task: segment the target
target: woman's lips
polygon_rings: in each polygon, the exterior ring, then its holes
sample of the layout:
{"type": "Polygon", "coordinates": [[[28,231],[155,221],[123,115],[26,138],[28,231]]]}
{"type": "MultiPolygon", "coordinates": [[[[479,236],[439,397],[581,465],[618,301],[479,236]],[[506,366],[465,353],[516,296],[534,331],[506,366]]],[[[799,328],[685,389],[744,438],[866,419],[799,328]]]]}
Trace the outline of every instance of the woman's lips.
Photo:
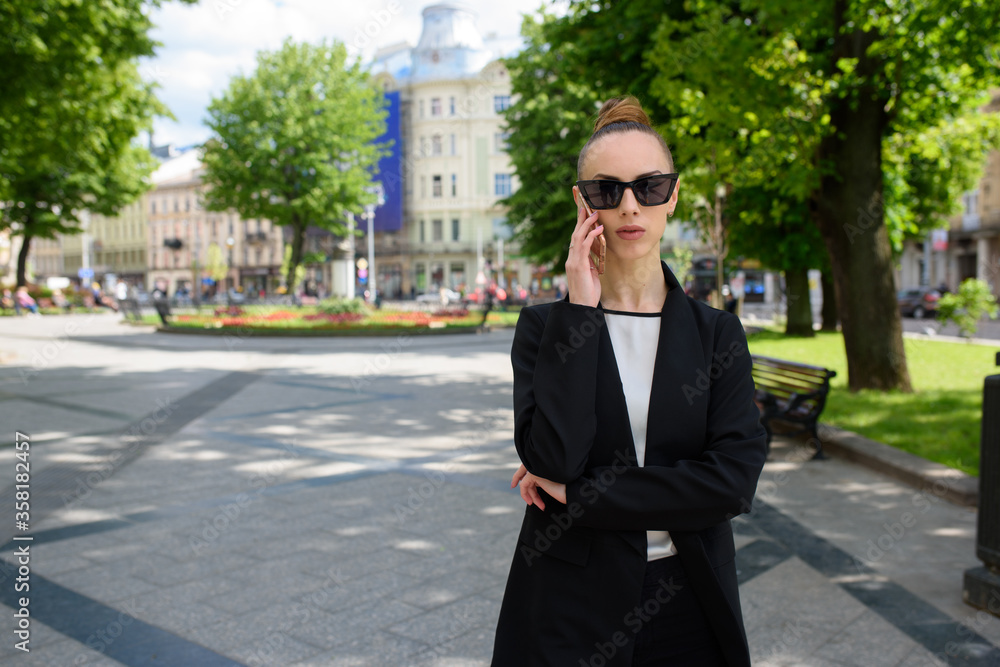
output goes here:
{"type": "Polygon", "coordinates": [[[625,240],[638,240],[645,232],[645,230],[640,228],[636,228],[634,229],[621,229],[616,231],[616,235],[625,240]]]}

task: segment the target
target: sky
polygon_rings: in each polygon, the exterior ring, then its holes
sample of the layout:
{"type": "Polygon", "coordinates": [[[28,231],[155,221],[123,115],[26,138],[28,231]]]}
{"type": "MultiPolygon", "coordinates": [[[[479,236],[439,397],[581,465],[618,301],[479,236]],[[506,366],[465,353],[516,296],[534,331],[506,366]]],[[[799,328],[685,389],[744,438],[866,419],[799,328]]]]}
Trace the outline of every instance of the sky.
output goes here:
{"type": "MultiPolygon", "coordinates": [[[[154,142],[158,145],[170,143],[183,147],[204,142],[211,134],[203,123],[210,100],[224,92],[232,75],[253,73],[258,50],[277,50],[288,36],[297,41],[317,42],[325,38],[343,41],[351,52],[369,61],[377,48],[405,41],[415,46],[421,33],[423,7],[436,3],[404,0],[202,0],[193,6],[168,1],[152,13],[154,39],[161,43],[154,58],[144,60],[139,67],[143,78],[158,85],[157,94],[177,119],[158,118],[154,122],[154,142]]],[[[544,0],[506,0],[502,2],[475,0],[461,3],[475,13],[481,34],[487,39],[493,32],[509,50],[517,45],[523,13],[536,13],[544,0]]]]}

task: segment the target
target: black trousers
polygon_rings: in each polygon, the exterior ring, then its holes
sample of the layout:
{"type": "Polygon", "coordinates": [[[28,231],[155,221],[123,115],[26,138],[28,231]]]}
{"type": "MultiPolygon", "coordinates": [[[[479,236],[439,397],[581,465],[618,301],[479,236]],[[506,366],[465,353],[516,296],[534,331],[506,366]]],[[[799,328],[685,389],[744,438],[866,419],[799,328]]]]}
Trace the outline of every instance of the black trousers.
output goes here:
{"type": "Polygon", "coordinates": [[[679,557],[673,556],[647,562],[642,598],[643,624],[636,636],[632,667],[725,667],[726,663],[707,617],[691,587],[679,557]]]}

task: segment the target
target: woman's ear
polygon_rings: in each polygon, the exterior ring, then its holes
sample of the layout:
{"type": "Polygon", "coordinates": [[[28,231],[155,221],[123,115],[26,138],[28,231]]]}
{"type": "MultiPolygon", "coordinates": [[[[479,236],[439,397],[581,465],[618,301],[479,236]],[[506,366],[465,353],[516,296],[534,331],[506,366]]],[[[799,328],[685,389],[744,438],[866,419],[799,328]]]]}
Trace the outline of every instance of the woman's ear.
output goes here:
{"type": "Polygon", "coordinates": [[[572,189],[573,191],[574,200],[578,208],[584,208],[584,202],[578,186],[574,185],[572,189]]]}
{"type": "Polygon", "coordinates": [[[668,203],[668,216],[673,215],[676,209],[678,201],[679,182],[676,183],[672,194],[670,199],[668,203]]]}

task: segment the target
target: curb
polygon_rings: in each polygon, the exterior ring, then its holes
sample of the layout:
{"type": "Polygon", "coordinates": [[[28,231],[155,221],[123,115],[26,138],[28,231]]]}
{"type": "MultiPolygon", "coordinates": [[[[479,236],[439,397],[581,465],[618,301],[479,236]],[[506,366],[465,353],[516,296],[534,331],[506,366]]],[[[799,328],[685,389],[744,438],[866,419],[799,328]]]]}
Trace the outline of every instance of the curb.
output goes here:
{"type": "Polygon", "coordinates": [[[963,472],[864,437],[856,433],[825,424],[819,424],[819,431],[824,450],[841,458],[857,463],[921,490],[930,490],[933,494],[959,506],[977,508],[979,498],[979,479],[963,472]]]}
{"type": "Polygon", "coordinates": [[[342,330],[320,329],[252,329],[233,327],[209,328],[158,326],[154,330],[159,333],[186,335],[219,336],[236,336],[241,338],[260,337],[285,337],[289,338],[318,337],[329,338],[352,337],[420,336],[425,335],[471,335],[485,333],[499,329],[510,328],[493,325],[487,325],[485,332],[479,326],[463,327],[450,327],[430,328],[426,327],[371,329],[346,329],[342,330]]]}

